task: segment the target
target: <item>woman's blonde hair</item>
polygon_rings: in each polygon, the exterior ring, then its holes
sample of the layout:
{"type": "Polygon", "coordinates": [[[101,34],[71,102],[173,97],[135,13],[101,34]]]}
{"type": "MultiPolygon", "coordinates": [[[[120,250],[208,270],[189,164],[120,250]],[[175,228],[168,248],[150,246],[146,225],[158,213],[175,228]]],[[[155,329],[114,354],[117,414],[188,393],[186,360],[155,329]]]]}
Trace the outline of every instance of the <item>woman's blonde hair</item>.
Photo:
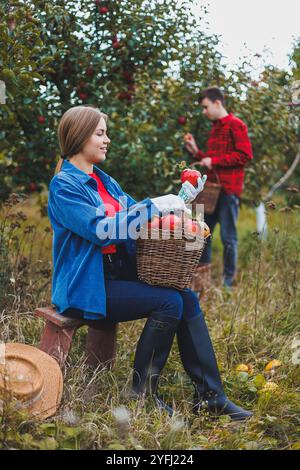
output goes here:
{"type": "Polygon", "coordinates": [[[57,134],[61,151],[62,158],[59,160],[55,169],[55,174],[57,174],[61,169],[64,159],[76,154],[81,151],[85,143],[91,136],[95,130],[98,123],[102,117],[107,122],[107,116],[95,107],[87,105],[79,105],[71,108],[64,113],[59,123],[57,134]]]}

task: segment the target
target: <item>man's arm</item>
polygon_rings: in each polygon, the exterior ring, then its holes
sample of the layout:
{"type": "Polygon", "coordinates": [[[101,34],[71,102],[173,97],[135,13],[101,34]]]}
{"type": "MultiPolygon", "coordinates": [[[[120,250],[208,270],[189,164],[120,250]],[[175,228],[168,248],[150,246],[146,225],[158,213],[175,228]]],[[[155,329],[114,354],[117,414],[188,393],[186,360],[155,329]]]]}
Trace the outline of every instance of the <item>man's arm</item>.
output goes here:
{"type": "Polygon", "coordinates": [[[205,157],[205,153],[201,151],[198,147],[194,138],[192,134],[187,134],[185,137],[185,146],[189,153],[195,158],[199,160],[205,157]]]}
{"type": "Polygon", "coordinates": [[[193,154],[194,158],[197,158],[195,159],[200,160],[206,157],[206,154],[198,148],[197,152],[193,154]]]}
{"type": "Polygon", "coordinates": [[[219,157],[211,157],[211,163],[213,167],[222,166],[222,167],[231,166],[244,166],[247,162],[253,158],[252,148],[250,140],[248,135],[247,126],[242,123],[233,123],[231,129],[232,134],[234,143],[235,150],[226,154],[222,153],[219,157]]]}

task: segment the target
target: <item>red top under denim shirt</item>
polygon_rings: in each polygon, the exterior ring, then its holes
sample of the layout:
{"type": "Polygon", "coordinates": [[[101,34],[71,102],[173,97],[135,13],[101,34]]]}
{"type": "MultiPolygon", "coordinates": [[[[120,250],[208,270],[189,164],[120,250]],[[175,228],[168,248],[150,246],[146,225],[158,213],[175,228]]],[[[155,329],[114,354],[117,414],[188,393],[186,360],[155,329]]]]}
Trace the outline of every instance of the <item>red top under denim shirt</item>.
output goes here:
{"type": "MultiPolygon", "coordinates": [[[[92,177],[96,180],[99,194],[104,203],[106,207],[106,216],[112,217],[116,214],[115,213],[121,210],[121,207],[118,201],[109,194],[106,189],[103,183],[96,173],[92,173],[88,175],[92,177]]],[[[102,248],[101,250],[103,254],[116,253],[117,249],[115,244],[113,244],[102,248]]]]}
{"type": "MultiPolygon", "coordinates": [[[[216,172],[219,178],[224,191],[229,194],[234,194],[239,197],[242,193],[244,180],[244,165],[253,158],[251,142],[249,138],[246,124],[231,113],[230,114],[214,122],[210,132],[207,144],[207,152],[205,153],[200,150],[194,157],[200,160],[209,156],[212,160],[212,167],[216,172]]],[[[208,177],[208,181],[215,181],[216,179],[214,172],[207,169],[205,169],[208,177]]]]}

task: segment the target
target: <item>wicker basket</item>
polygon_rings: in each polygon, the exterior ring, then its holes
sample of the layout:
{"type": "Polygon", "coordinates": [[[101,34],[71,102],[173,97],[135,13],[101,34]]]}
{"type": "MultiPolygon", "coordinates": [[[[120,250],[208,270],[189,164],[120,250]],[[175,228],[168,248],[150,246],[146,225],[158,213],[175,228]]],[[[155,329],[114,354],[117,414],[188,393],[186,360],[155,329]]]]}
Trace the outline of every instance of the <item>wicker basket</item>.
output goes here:
{"type": "Polygon", "coordinates": [[[190,287],[193,290],[198,293],[200,297],[205,299],[207,294],[211,287],[211,263],[199,263],[193,275],[192,281],[190,287]]]}
{"type": "Polygon", "coordinates": [[[137,240],[137,270],[139,280],[154,286],[172,287],[181,290],[190,287],[193,275],[199,263],[200,258],[204,248],[205,240],[203,236],[192,237],[186,237],[182,229],[171,232],[153,227],[149,234],[145,226],[141,228],[140,235],[142,237],[137,240]]]}
{"type": "MultiPolygon", "coordinates": [[[[208,181],[205,183],[204,190],[200,193],[198,195],[195,199],[192,204],[195,207],[196,204],[204,204],[204,214],[212,214],[215,210],[222,187],[221,187],[217,173],[214,171],[216,178],[217,182],[212,182],[208,181]]],[[[190,167],[201,165],[200,162],[195,162],[190,165],[190,167]]]]}

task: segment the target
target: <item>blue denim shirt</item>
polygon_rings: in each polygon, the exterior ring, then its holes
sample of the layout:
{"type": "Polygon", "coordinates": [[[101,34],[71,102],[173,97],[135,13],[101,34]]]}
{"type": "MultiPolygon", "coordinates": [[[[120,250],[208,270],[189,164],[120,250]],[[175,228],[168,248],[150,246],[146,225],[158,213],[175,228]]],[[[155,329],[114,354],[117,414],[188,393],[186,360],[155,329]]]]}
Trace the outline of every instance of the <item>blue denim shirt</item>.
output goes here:
{"type": "Polygon", "coordinates": [[[122,238],[127,231],[129,224],[136,222],[137,229],[160,211],[149,198],[137,203],[132,197],[123,191],[118,183],[109,175],[95,166],[93,170],[102,181],[110,195],[119,201],[123,208],[112,217],[106,217],[105,212],[105,206],[98,192],[96,180],[77,168],[70,162],[65,160],[60,172],[54,176],[50,183],[49,190],[48,212],[53,230],[53,244],[52,253],[53,259],[52,302],[59,313],[63,313],[67,308],[76,308],[84,311],[84,319],[98,319],[106,317],[106,297],[103,266],[103,257],[101,248],[110,244],[117,244],[124,243],[129,256],[135,256],[136,244],[136,237],[129,235],[126,239],[122,238]],[[104,240],[103,236],[104,231],[108,235],[104,240]]]}

